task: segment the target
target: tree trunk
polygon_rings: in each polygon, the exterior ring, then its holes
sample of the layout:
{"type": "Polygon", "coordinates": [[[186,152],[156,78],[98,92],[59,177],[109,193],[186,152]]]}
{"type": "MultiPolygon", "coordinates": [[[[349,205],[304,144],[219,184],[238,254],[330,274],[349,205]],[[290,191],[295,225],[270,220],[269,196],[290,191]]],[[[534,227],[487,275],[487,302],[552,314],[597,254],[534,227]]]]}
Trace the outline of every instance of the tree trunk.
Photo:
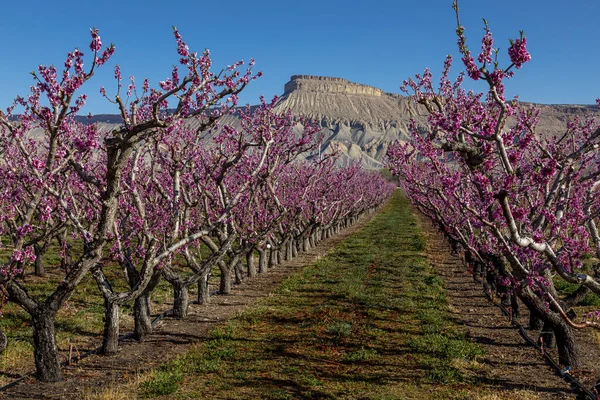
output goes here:
{"type": "Polygon", "coordinates": [[[297,241],[294,239],[293,238],[291,245],[292,253],[292,257],[297,257],[298,255],[298,250],[297,241]]]}
{"type": "Polygon", "coordinates": [[[547,309],[541,300],[533,293],[531,289],[525,286],[520,293],[520,298],[526,306],[532,310],[531,314],[534,314],[533,309],[545,321],[542,334],[544,338],[544,345],[548,347],[547,339],[543,335],[549,331],[553,332],[555,337],[559,355],[559,363],[565,366],[569,366],[577,369],[580,365],[580,356],[573,328],[561,317],[559,313],[547,309]]]}
{"type": "Polygon", "coordinates": [[[4,352],[6,349],[8,344],[8,340],[7,336],[4,331],[0,330],[0,354],[4,352]]]}
{"type": "Polygon", "coordinates": [[[312,232],[309,236],[309,243],[311,248],[314,248],[316,246],[316,242],[315,238],[316,236],[315,232],[312,232]]]}
{"type": "Polygon", "coordinates": [[[42,246],[34,245],[34,249],[36,257],[34,264],[34,273],[36,276],[43,277],[46,275],[44,265],[43,259],[43,255],[47,250],[49,246],[49,242],[45,242],[42,246]]]}
{"type": "Polygon", "coordinates": [[[235,277],[235,282],[238,286],[240,283],[241,285],[244,280],[244,272],[242,262],[241,260],[236,263],[234,267],[235,277]]]}
{"type": "Polygon", "coordinates": [[[58,357],[58,350],[56,342],[54,313],[40,307],[38,311],[32,315],[33,338],[34,352],[34,357],[37,377],[40,381],[47,382],[52,382],[61,381],[63,378],[58,357]]]}
{"type": "Polygon", "coordinates": [[[553,327],[550,323],[546,321],[546,322],[543,323],[542,331],[540,334],[540,339],[543,341],[544,347],[549,348],[554,348],[556,345],[554,332],[553,327]]]}
{"type": "Polygon", "coordinates": [[[259,249],[258,248],[259,256],[258,270],[259,274],[266,273],[267,271],[266,254],[265,250],[259,249]]]}
{"type": "Polygon", "coordinates": [[[274,267],[275,265],[275,257],[274,250],[272,247],[269,251],[268,262],[268,269],[270,269],[274,267]]]}
{"type": "Polygon", "coordinates": [[[559,356],[559,363],[565,366],[569,366],[572,368],[579,368],[581,364],[580,356],[574,331],[575,330],[564,321],[554,326],[554,330],[559,356]]]}
{"type": "Polygon", "coordinates": [[[147,335],[152,332],[152,326],[150,304],[150,293],[143,292],[139,297],[135,299],[134,306],[134,337],[139,341],[143,341],[147,335]]]}
{"type": "Polygon", "coordinates": [[[285,245],[285,251],[284,260],[286,261],[290,261],[292,258],[292,249],[291,242],[292,241],[288,240],[285,245]]]}
{"type": "Polygon", "coordinates": [[[174,292],[174,296],[173,315],[175,318],[182,319],[186,318],[188,316],[189,300],[189,293],[188,286],[181,282],[177,282],[172,284],[174,292]]]}
{"type": "Polygon", "coordinates": [[[275,250],[275,259],[276,265],[278,265],[282,264],[283,260],[282,256],[282,252],[281,248],[279,248],[275,250]]]}
{"type": "Polygon", "coordinates": [[[248,277],[255,277],[257,273],[255,262],[254,254],[254,250],[250,250],[246,255],[247,271],[248,277]]]}
{"type": "Polygon", "coordinates": [[[139,341],[143,341],[147,335],[151,333],[153,328],[152,327],[150,302],[151,294],[160,281],[161,275],[160,271],[155,270],[150,282],[144,291],[135,299],[134,306],[134,337],[139,341]]]}
{"type": "Polygon", "coordinates": [[[310,245],[308,237],[304,237],[302,243],[302,251],[304,252],[308,252],[310,249],[310,245]]]}
{"type": "Polygon", "coordinates": [[[115,302],[109,302],[105,299],[105,316],[103,336],[103,341],[101,353],[106,356],[110,356],[116,354],[118,350],[119,328],[119,316],[120,306],[115,302]]]}
{"type": "Polygon", "coordinates": [[[541,330],[544,324],[543,321],[539,315],[533,310],[530,309],[529,322],[529,329],[532,330],[536,331],[541,330]]]}
{"type": "Polygon", "coordinates": [[[210,273],[210,269],[207,268],[201,275],[201,277],[198,283],[198,291],[197,300],[199,304],[208,304],[210,299],[209,290],[209,286],[208,281],[210,273]]]}
{"type": "Polygon", "coordinates": [[[221,275],[220,276],[220,285],[219,294],[223,295],[227,295],[231,293],[232,272],[224,262],[225,266],[220,266],[221,275]]]}

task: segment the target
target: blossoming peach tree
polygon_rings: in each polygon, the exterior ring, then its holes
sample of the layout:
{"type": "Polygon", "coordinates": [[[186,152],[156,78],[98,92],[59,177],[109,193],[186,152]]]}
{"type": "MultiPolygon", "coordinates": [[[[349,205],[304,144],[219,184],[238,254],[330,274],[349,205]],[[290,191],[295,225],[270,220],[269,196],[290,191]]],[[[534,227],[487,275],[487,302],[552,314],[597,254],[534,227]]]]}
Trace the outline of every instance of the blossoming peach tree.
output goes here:
{"type": "Polygon", "coordinates": [[[112,95],[103,87],[99,92],[117,107],[123,123],[108,133],[92,123],[78,123],[75,117],[85,104],[86,96],[78,91],[113,55],[115,46],[103,47],[97,30],[92,28],[90,49],[93,53],[91,67],[84,69],[84,54],[78,50],[69,53],[60,73],[54,66],[39,66],[29,98],[17,97],[13,105],[0,114],[0,250],[9,256],[0,260],[0,284],[3,302],[12,301],[29,313],[33,329],[34,357],[38,379],[45,381],[62,380],[56,339],[55,316],[85,277],[92,275],[103,297],[105,311],[102,353],[109,356],[118,350],[120,308],[126,303],[134,302],[135,336],[141,340],[152,330],[150,319],[150,295],[163,276],[174,288],[174,317],[187,316],[189,286],[198,283],[199,300],[207,301],[207,276],[213,267],[221,268],[221,294],[228,294],[234,271],[239,282],[243,278],[242,259],[246,259],[251,276],[253,255],[256,250],[263,261],[258,271],[266,271],[264,259],[270,245],[269,257],[272,266],[280,257],[282,247],[298,251],[300,241],[311,247],[320,238],[382,203],[394,188],[380,176],[364,172],[356,166],[344,169],[334,168],[334,158],[305,161],[319,144],[319,129],[304,118],[293,118],[291,112],[275,113],[276,99],[245,110],[236,110],[238,94],[261,73],[252,74],[253,60],[243,73],[238,61],[215,75],[208,50],[201,54],[191,52],[177,30],[173,29],[179,59],[170,76],[153,89],[146,78],[140,86],[132,76],[125,87],[119,66],[115,66],[116,93],[112,95]],[[58,254],[61,265],[49,265],[41,295],[23,278],[32,264],[36,275],[44,276],[44,264],[52,247],[58,254]],[[237,112],[240,126],[223,124],[223,117],[237,112]]]}
{"type": "MultiPolygon", "coordinates": [[[[212,73],[209,52],[200,55],[190,52],[175,28],[174,32],[180,57],[179,63],[187,72],[180,78],[178,67],[174,67],[172,77],[159,83],[160,89],[151,89],[147,79],[138,94],[133,76],[126,92],[122,94],[122,79],[119,67],[114,67],[118,88],[113,100],[119,110],[124,124],[111,132],[102,135],[94,124],[80,124],[75,121],[75,114],[85,105],[86,95],[77,92],[93,75],[95,71],[109,60],[115,49],[112,45],[104,48],[97,30],[92,28],[90,48],[93,54],[90,68],[84,69],[84,55],[79,49],[69,53],[60,72],[53,66],[40,66],[34,75],[35,83],[28,98],[17,97],[13,105],[0,114],[2,149],[0,172],[3,183],[0,199],[2,206],[0,235],[10,238],[10,260],[2,265],[3,287],[8,298],[18,304],[30,314],[33,327],[34,355],[38,377],[47,382],[61,379],[55,335],[54,317],[86,274],[93,270],[99,277],[107,245],[114,240],[117,233],[119,203],[126,191],[134,200],[137,195],[135,187],[123,185],[123,176],[135,155],[144,144],[163,132],[170,132],[180,127],[185,119],[196,118],[200,121],[196,133],[209,129],[237,103],[237,94],[255,77],[249,68],[240,75],[237,62],[219,74],[212,73]],[[62,237],[63,279],[56,283],[54,291],[40,298],[29,293],[18,278],[29,263],[42,256],[44,244],[62,237]]],[[[143,270],[151,270],[172,252],[193,240],[197,232],[192,232],[189,236],[180,238],[165,249],[158,247],[153,237],[139,244],[145,251],[143,270]]],[[[131,292],[106,298],[108,302],[116,304],[143,291],[152,274],[142,272],[131,292]]]]}
{"type": "MultiPolygon", "coordinates": [[[[402,87],[428,115],[428,127],[420,130],[413,121],[411,143],[391,145],[388,155],[389,166],[400,179],[404,190],[421,211],[428,215],[453,243],[463,248],[469,261],[485,274],[491,284],[501,289],[504,297],[517,296],[530,311],[532,323],[539,318],[546,325],[544,330],[554,332],[561,364],[577,367],[580,361],[574,330],[598,326],[597,317],[586,315],[578,323],[569,309],[589,293],[600,295],[599,269],[597,264],[584,266],[581,260],[591,255],[600,258],[600,242],[596,223],[600,208],[598,190],[600,183],[600,128],[593,118],[576,118],[568,122],[562,135],[550,135],[538,129],[539,112],[534,106],[521,104],[517,99],[506,100],[504,86],[514,73],[531,59],[523,32],[508,44],[508,66],[504,66],[486,20],[480,52],[476,59],[467,46],[464,27],[460,24],[457,1],[453,4],[457,18],[458,47],[469,79],[484,81],[487,87],[486,93],[475,93],[462,88],[464,72],[453,83],[448,77],[453,58],[447,57],[439,86],[435,89],[430,71],[405,81],[402,87]],[[579,287],[573,294],[561,296],[554,286],[555,279],[562,279],[579,287]]],[[[513,309],[517,312],[517,302],[512,298],[513,309]]],[[[545,336],[546,343],[553,338],[545,336]]]]}
{"type": "Polygon", "coordinates": [[[599,265],[583,267],[582,259],[590,254],[600,257],[600,242],[596,225],[600,209],[598,197],[600,128],[593,118],[577,118],[567,123],[563,134],[554,136],[538,130],[539,112],[535,107],[504,98],[504,83],[531,58],[524,33],[512,41],[508,47],[509,65],[503,68],[487,21],[477,60],[468,48],[455,1],[454,6],[457,17],[458,46],[469,79],[486,81],[487,93],[476,93],[462,89],[463,73],[452,83],[448,77],[453,58],[447,57],[439,86],[434,88],[430,71],[404,82],[403,90],[412,92],[411,98],[427,111],[429,124],[425,132],[413,123],[411,144],[396,143],[388,152],[389,167],[400,177],[403,187],[413,202],[456,244],[460,244],[473,264],[484,268],[491,283],[502,287],[506,296],[517,296],[531,312],[531,321],[540,318],[555,335],[561,364],[577,367],[580,362],[574,330],[598,325],[595,315],[587,315],[578,323],[568,310],[590,292],[600,296],[599,265]],[[554,285],[554,279],[562,279],[579,287],[573,294],[561,297],[554,285]]]}

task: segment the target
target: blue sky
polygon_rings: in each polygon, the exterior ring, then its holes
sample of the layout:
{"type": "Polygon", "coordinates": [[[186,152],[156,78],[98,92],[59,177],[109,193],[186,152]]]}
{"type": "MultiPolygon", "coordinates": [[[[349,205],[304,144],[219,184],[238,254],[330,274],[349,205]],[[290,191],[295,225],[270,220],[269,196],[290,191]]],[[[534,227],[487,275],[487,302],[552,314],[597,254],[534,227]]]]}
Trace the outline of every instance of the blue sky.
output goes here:
{"type": "MultiPolygon", "coordinates": [[[[241,103],[257,103],[259,95],[271,96],[282,93],[284,84],[296,73],[339,77],[398,93],[402,81],[427,67],[432,68],[436,81],[447,53],[457,56],[455,31],[456,23],[450,0],[378,1],[320,1],[308,0],[303,2],[204,1],[106,0],[102,1],[66,0],[59,2],[31,0],[4,2],[0,27],[0,107],[6,108],[16,95],[26,95],[33,81],[29,73],[41,63],[61,66],[66,53],[77,46],[89,55],[89,27],[97,27],[105,45],[113,41],[117,50],[110,63],[99,71],[83,88],[90,98],[82,113],[116,113],[115,107],[97,94],[100,86],[105,86],[110,93],[116,87],[112,77],[112,65],[120,64],[124,76],[135,75],[138,81],[147,76],[152,84],[169,76],[171,67],[178,59],[171,26],[176,25],[192,50],[211,49],[215,70],[241,59],[256,58],[256,70],[263,70],[263,77],[249,85],[241,97],[241,103]]],[[[517,37],[520,29],[525,31],[532,58],[507,85],[507,93],[531,102],[592,104],[600,94],[600,36],[597,31],[600,4],[598,0],[547,1],[535,0],[460,0],[460,12],[470,48],[478,54],[483,25],[481,18],[487,18],[506,66],[508,39],[517,37]]],[[[468,87],[483,90],[482,86],[472,83],[468,87]]]]}

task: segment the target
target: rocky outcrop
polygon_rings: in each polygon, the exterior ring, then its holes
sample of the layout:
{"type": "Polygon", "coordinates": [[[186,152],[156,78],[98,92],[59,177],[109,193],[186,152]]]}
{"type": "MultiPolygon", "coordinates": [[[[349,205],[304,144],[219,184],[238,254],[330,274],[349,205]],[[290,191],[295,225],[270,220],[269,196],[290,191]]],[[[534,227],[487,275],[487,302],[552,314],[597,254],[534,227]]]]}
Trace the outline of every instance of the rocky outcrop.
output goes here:
{"type": "Polygon", "coordinates": [[[410,118],[409,104],[407,99],[401,96],[386,93],[374,87],[351,82],[345,79],[305,75],[293,75],[284,88],[284,92],[277,105],[277,109],[284,110],[291,109],[294,115],[305,115],[321,126],[325,135],[324,149],[336,149],[342,153],[341,163],[348,163],[354,160],[360,160],[366,167],[375,168],[383,167],[381,161],[390,142],[397,139],[408,140],[408,126],[410,118]]]}
{"type": "Polygon", "coordinates": [[[336,78],[319,76],[303,75],[293,75],[290,80],[284,87],[284,95],[292,92],[298,90],[310,92],[327,93],[339,93],[353,95],[373,96],[377,97],[381,96],[385,93],[380,89],[366,85],[354,83],[341,78],[336,78]]]}

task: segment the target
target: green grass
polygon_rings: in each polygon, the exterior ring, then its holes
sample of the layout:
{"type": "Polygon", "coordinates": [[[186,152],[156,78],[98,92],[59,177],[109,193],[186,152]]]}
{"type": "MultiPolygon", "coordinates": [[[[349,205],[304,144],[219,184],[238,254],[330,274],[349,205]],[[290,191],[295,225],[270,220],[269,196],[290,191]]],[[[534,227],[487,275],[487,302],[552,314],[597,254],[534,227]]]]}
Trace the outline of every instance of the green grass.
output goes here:
{"type": "MultiPolygon", "coordinates": [[[[373,399],[459,399],[476,398],[482,391],[477,385],[477,362],[483,354],[483,349],[469,340],[464,331],[450,320],[446,296],[441,278],[437,276],[424,253],[426,241],[405,198],[397,193],[387,207],[359,232],[350,237],[323,258],[287,279],[275,294],[259,302],[184,355],[162,366],[159,370],[177,372],[168,382],[178,381],[177,390],[169,393],[168,398],[187,399],[197,398],[326,399],[368,398],[373,399]],[[453,384],[451,391],[444,384],[453,384]]],[[[165,378],[155,372],[144,378],[131,395],[147,396],[149,387],[163,387],[165,378]]]]}
{"type": "MultiPolygon", "coordinates": [[[[57,342],[60,353],[61,361],[66,361],[70,343],[80,352],[95,348],[101,344],[104,318],[104,301],[91,274],[88,274],[57,314],[56,319],[57,342]]],[[[2,309],[0,320],[0,329],[6,333],[8,340],[8,347],[0,357],[0,385],[10,382],[15,374],[29,373],[34,370],[32,339],[32,330],[28,314],[15,304],[8,302],[2,309]]],[[[26,271],[25,280],[21,283],[26,290],[39,301],[43,301],[53,291],[64,276],[64,272],[59,268],[60,260],[57,246],[51,246],[43,258],[47,274],[44,278],[34,276],[30,270],[26,271]]],[[[166,303],[172,303],[172,288],[166,281],[162,280],[152,296],[154,310],[166,303]]],[[[117,291],[126,289],[126,282],[121,268],[116,265],[110,265],[104,269],[117,291]]],[[[133,325],[132,312],[132,303],[122,306],[121,327],[123,334],[131,330],[133,325]]],[[[211,281],[212,289],[218,284],[218,268],[215,266],[215,275],[211,281]]],[[[0,253],[0,261],[8,256],[9,252],[5,247],[0,253]]],[[[190,298],[194,299],[194,293],[190,293],[190,298]]],[[[2,242],[8,243],[5,237],[2,242]]]]}

